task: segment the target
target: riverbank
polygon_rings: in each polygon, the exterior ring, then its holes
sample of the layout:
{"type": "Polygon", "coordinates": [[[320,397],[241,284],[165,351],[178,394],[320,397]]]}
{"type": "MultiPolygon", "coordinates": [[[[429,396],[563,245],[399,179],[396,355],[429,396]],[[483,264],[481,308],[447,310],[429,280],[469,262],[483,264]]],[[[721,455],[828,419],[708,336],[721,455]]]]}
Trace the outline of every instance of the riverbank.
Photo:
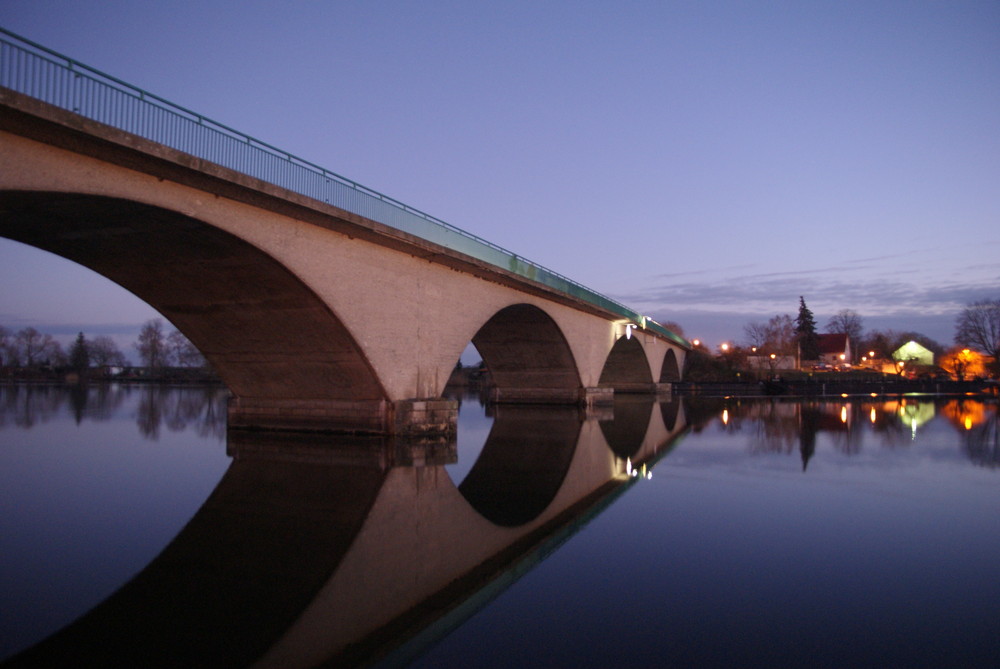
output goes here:
{"type": "Polygon", "coordinates": [[[672,385],[673,394],[683,396],[723,397],[728,396],[785,396],[820,397],[843,396],[876,396],[918,394],[926,394],[946,396],[998,396],[998,382],[989,380],[962,381],[927,379],[912,380],[888,377],[877,379],[841,379],[831,376],[817,378],[813,377],[740,382],[677,382],[672,385]]]}

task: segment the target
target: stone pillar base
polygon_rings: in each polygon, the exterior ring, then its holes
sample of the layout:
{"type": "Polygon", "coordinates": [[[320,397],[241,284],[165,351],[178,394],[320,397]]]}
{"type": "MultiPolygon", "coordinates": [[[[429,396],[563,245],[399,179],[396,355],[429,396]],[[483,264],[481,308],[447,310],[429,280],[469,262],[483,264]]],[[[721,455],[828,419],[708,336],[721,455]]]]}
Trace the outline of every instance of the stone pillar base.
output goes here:
{"type": "Polygon", "coordinates": [[[625,394],[655,394],[659,395],[672,393],[672,383],[632,383],[621,382],[613,384],[614,392],[625,394]]]}
{"type": "Polygon", "coordinates": [[[541,388],[502,388],[494,386],[489,390],[489,401],[494,403],[541,404],[575,405],[581,403],[581,397],[579,389],[541,388]]]}
{"type": "Polygon", "coordinates": [[[458,401],[442,399],[413,399],[411,400],[399,400],[394,403],[392,433],[398,436],[417,437],[428,435],[453,434],[457,432],[458,401]]]}
{"type": "Polygon", "coordinates": [[[230,398],[228,409],[228,424],[230,428],[277,430],[299,430],[354,434],[392,435],[404,437],[416,437],[455,434],[457,423],[458,401],[444,399],[387,401],[383,400],[308,400],[241,398],[230,398]]]}
{"type": "Polygon", "coordinates": [[[614,399],[615,389],[610,387],[589,387],[582,388],[580,392],[581,404],[588,408],[613,405],[614,399]]]}

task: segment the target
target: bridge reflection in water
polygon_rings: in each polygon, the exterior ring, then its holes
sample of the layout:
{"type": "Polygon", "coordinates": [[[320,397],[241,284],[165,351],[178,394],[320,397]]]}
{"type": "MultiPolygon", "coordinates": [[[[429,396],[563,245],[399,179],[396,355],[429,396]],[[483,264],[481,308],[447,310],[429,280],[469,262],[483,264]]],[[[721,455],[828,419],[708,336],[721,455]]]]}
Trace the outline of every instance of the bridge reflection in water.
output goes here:
{"type": "Polygon", "coordinates": [[[686,429],[680,400],[657,402],[647,396],[624,396],[600,412],[512,405],[496,406],[493,427],[476,463],[461,482],[452,482],[444,466],[456,459],[455,441],[397,442],[382,438],[353,439],[312,434],[230,431],[227,448],[233,460],[224,477],[196,515],[156,559],[115,594],[64,629],[12,659],[9,666],[242,666],[279,667],[362,664],[388,657],[404,661],[460,623],[540,561],[653,467],[686,429]]]}

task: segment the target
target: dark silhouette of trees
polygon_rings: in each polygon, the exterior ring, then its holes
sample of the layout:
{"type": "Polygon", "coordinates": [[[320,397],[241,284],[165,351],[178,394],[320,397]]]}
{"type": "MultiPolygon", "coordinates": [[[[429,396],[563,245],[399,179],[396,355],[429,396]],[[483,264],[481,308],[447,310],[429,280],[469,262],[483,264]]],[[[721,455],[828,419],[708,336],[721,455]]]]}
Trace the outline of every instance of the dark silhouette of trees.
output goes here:
{"type": "Polygon", "coordinates": [[[111,337],[105,336],[98,336],[89,342],[89,351],[92,365],[99,367],[108,367],[113,366],[122,367],[126,366],[127,362],[125,357],[111,337]]]}
{"type": "Polygon", "coordinates": [[[8,329],[0,325],[0,366],[4,366],[9,364],[11,355],[11,336],[8,329]]]}
{"type": "Polygon", "coordinates": [[[862,317],[852,310],[847,309],[843,309],[830,318],[826,326],[829,333],[845,334],[848,336],[853,348],[855,348],[861,344],[863,331],[863,321],[862,317]]]}
{"type": "Polygon", "coordinates": [[[798,315],[796,319],[796,326],[795,330],[801,356],[801,360],[817,360],[819,357],[819,350],[815,319],[811,310],[807,307],[803,297],[800,295],[800,303],[798,315]]]}
{"type": "Polygon", "coordinates": [[[990,356],[994,359],[990,369],[994,375],[1000,374],[1000,299],[996,300],[983,300],[971,303],[962,310],[956,320],[955,344],[965,346],[977,350],[990,356]]]}
{"type": "Polygon", "coordinates": [[[152,370],[159,370],[168,365],[170,360],[170,353],[166,335],[163,329],[163,323],[161,319],[152,319],[143,324],[135,347],[144,366],[152,370]]]}
{"type": "Polygon", "coordinates": [[[767,323],[751,322],[744,326],[744,333],[749,347],[756,347],[758,355],[766,355],[772,353],[782,356],[793,355],[795,348],[795,331],[792,319],[788,314],[773,316],[767,323]]]}
{"type": "Polygon", "coordinates": [[[82,332],[79,332],[76,339],[72,345],[69,352],[69,365],[80,374],[89,368],[91,363],[91,358],[88,343],[82,332]]]}
{"type": "Polygon", "coordinates": [[[51,335],[42,333],[32,327],[28,327],[16,332],[9,350],[12,354],[9,365],[30,368],[35,368],[48,365],[59,365],[64,363],[65,355],[61,346],[51,335]]]}
{"type": "Polygon", "coordinates": [[[170,358],[179,366],[197,368],[205,367],[207,363],[205,359],[195,346],[178,330],[174,330],[167,336],[167,344],[170,354],[170,358]]]}

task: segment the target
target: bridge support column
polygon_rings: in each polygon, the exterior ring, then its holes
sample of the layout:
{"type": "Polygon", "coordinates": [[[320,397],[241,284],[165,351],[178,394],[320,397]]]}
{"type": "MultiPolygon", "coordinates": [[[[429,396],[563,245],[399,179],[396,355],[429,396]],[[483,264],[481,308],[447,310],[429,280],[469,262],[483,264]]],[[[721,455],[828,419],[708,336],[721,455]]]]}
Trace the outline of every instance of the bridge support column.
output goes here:
{"type": "Polygon", "coordinates": [[[393,426],[392,433],[398,436],[411,437],[418,437],[447,434],[455,434],[457,430],[458,401],[443,399],[410,399],[395,401],[393,409],[393,426]]]}
{"type": "Polygon", "coordinates": [[[614,400],[615,388],[603,387],[587,387],[581,389],[581,402],[585,407],[590,408],[601,406],[612,405],[614,400]]]}
{"type": "Polygon", "coordinates": [[[374,400],[261,399],[233,397],[228,406],[228,423],[231,428],[322,431],[326,432],[393,435],[403,437],[415,437],[453,435],[457,428],[458,401],[438,399],[411,399],[394,401],[374,400]]]}

